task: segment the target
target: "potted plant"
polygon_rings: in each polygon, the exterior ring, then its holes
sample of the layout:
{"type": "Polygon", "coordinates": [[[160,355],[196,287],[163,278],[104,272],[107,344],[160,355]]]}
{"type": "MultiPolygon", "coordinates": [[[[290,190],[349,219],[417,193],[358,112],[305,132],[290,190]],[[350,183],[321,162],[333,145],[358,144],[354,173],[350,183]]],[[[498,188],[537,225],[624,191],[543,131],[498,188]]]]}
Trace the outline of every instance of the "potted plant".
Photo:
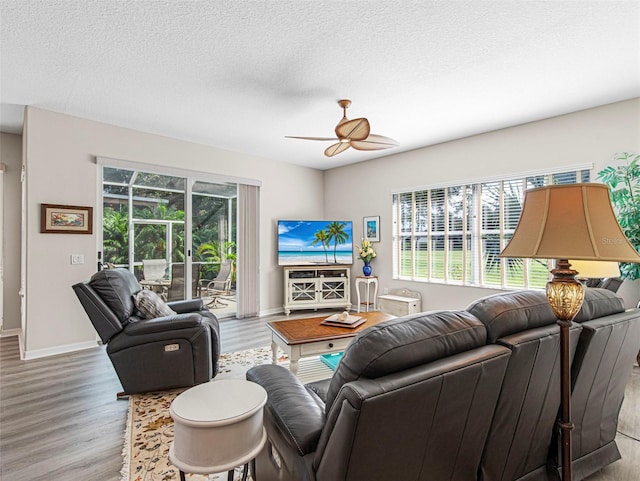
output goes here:
{"type": "MultiPolygon", "coordinates": [[[[640,250],[640,164],[640,154],[623,152],[615,154],[612,160],[615,166],[609,166],[599,172],[597,178],[610,187],[611,200],[616,212],[617,219],[624,233],[636,250],[640,250]]],[[[623,279],[640,279],[640,264],[622,263],[620,267],[623,279]]]]}
{"type": "Polygon", "coordinates": [[[371,242],[367,239],[363,239],[361,245],[362,246],[358,246],[358,257],[364,261],[363,274],[368,277],[372,275],[372,269],[370,263],[377,255],[375,251],[371,242]]]}
{"type": "MultiPolygon", "coordinates": [[[[599,172],[597,178],[610,187],[611,200],[616,212],[618,221],[624,233],[636,250],[640,251],[640,164],[640,154],[623,152],[615,154],[612,161],[616,166],[609,166],[599,172]]],[[[625,280],[617,292],[624,298],[624,292],[619,292],[625,288],[625,283],[629,286],[632,297],[640,291],[640,264],[626,263],[621,263],[620,267],[621,275],[625,280]]],[[[640,366],[640,351],[635,359],[640,366]]]]}

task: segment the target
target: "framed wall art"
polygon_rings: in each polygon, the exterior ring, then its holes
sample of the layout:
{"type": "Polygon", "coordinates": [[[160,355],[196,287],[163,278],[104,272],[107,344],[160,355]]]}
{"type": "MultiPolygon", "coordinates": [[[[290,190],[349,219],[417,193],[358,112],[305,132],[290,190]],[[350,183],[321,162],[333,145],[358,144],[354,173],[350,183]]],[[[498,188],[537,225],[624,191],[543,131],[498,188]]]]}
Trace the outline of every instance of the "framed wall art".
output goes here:
{"type": "Polygon", "coordinates": [[[379,230],[380,226],[380,216],[372,216],[370,217],[364,217],[363,228],[364,238],[372,242],[380,242],[380,234],[379,230]]]}
{"type": "Polygon", "coordinates": [[[92,234],[93,228],[93,207],[63,205],[41,204],[41,233],[55,233],[78,234],[92,234]]]}

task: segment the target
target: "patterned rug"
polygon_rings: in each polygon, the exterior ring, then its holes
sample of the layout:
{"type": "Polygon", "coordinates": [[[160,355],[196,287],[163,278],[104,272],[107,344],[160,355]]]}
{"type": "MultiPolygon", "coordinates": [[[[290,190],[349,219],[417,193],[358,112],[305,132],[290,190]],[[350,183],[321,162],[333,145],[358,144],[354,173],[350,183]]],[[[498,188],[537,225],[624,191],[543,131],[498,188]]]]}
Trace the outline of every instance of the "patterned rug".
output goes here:
{"type": "MultiPolygon", "coordinates": [[[[169,414],[170,405],[174,398],[186,389],[175,390],[130,396],[127,426],[123,451],[123,467],[121,473],[121,481],[179,481],[179,472],[170,462],[168,456],[169,448],[173,438],[173,421],[169,414]]],[[[215,379],[244,379],[246,371],[253,366],[271,362],[271,349],[267,347],[224,354],[220,358],[220,370],[215,379]]],[[[305,358],[300,361],[299,377],[304,383],[329,377],[334,373],[316,358],[305,358]]],[[[187,474],[186,479],[192,481],[227,481],[227,473],[208,475],[187,474]]],[[[284,352],[279,351],[278,363],[288,368],[288,359],[284,352]]],[[[238,467],[233,478],[239,481],[242,477],[242,467],[238,467]]]]}

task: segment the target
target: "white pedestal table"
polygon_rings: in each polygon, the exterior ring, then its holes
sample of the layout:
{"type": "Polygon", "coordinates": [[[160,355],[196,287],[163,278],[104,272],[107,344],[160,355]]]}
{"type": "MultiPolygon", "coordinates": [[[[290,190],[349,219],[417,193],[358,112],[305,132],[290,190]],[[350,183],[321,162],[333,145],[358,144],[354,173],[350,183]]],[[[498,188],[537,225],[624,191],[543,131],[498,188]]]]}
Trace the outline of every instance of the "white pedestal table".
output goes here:
{"type": "Polygon", "coordinates": [[[251,462],[252,474],[255,481],[255,458],[266,442],[266,432],[263,426],[263,408],[267,399],[266,391],[258,384],[243,380],[214,380],[191,388],[177,396],[171,404],[170,414],[174,421],[174,439],[170,447],[169,460],[180,470],[180,480],[185,481],[185,473],[206,474],[228,472],[228,480],[233,480],[233,469],[244,464],[243,480],[246,480],[249,462],[251,462]]]}

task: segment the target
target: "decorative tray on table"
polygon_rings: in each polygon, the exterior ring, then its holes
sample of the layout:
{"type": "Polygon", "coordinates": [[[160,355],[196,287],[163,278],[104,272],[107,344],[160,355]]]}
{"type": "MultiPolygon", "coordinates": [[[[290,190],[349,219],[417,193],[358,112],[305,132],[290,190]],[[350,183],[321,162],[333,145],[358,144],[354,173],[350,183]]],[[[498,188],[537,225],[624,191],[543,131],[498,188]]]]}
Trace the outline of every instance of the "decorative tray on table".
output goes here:
{"type": "Polygon", "coordinates": [[[332,314],[320,323],[324,325],[351,328],[355,328],[363,324],[366,320],[365,318],[358,316],[350,315],[346,310],[342,313],[332,314]]]}

